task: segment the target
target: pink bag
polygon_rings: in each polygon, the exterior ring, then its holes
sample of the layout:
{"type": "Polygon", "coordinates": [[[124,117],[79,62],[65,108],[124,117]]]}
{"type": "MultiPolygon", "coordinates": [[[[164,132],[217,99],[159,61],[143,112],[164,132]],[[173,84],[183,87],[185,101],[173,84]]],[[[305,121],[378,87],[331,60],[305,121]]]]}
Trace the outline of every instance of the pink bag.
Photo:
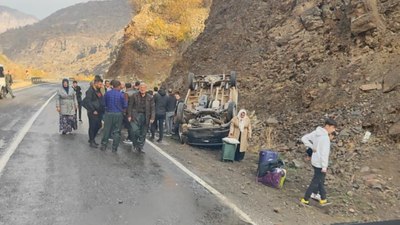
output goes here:
{"type": "Polygon", "coordinates": [[[261,177],[258,177],[258,182],[264,183],[263,184],[271,187],[278,188],[278,189],[282,188],[286,177],[286,170],[281,168],[275,168],[273,171],[267,172],[267,174],[261,177]]]}

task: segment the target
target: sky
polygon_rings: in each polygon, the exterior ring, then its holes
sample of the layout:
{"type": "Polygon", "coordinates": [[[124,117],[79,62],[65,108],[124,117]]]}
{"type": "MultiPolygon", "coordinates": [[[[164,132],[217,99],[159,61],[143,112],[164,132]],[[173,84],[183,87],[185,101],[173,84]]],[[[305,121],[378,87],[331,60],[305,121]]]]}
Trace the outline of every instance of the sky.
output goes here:
{"type": "Polygon", "coordinates": [[[42,19],[46,17],[60,9],[79,3],[83,2],[87,2],[90,0],[0,0],[0,5],[6,6],[11,8],[16,9],[24,13],[32,15],[39,19],[42,19]]]}

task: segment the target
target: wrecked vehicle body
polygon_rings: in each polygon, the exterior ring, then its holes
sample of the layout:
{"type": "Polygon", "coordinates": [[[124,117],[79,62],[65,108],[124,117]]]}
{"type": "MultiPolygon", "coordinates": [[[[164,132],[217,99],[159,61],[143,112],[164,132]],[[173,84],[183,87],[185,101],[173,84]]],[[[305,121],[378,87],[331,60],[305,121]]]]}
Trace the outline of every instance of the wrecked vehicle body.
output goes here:
{"type": "Polygon", "coordinates": [[[236,116],[237,108],[238,92],[236,86],[236,73],[232,72],[229,74],[205,75],[195,75],[190,72],[188,79],[188,91],[184,102],[177,105],[177,113],[176,120],[179,124],[179,136],[181,143],[186,143],[191,145],[212,146],[222,145],[222,138],[227,137],[229,133],[230,123],[231,119],[236,116]]]}

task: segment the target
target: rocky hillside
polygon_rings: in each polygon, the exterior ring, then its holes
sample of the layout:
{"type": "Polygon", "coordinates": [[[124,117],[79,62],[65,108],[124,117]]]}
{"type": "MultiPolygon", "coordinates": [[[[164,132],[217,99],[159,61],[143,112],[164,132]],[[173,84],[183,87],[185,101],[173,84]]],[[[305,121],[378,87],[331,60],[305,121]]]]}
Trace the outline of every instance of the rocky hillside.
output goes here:
{"type": "Polygon", "coordinates": [[[124,0],[113,0],[111,1],[92,1],[75,5],[58,11],[36,24],[19,29],[6,32],[0,35],[0,51],[16,62],[41,68],[52,74],[59,76],[69,76],[77,74],[100,74],[105,72],[111,62],[109,60],[110,54],[115,51],[115,47],[123,35],[123,27],[127,25],[132,17],[132,8],[129,2],[124,0]]]}
{"type": "Polygon", "coordinates": [[[261,118],[276,117],[280,123],[290,125],[297,124],[304,120],[304,113],[309,113],[320,118],[327,114],[334,116],[344,125],[350,123],[344,115],[363,115],[359,125],[381,135],[388,135],[389,128],[396,122],[399,110],[398,102],[399,91],[394,88],[399,84],[400,32],[400,4],[397,0],[365,1],[270,1],[266,0],[238,1],[226,1],[214,0],[205,30],[187,50],[180,61],[176,63],[167,83],[179,88],[178,84],[185,80],[189,71],[199,74],[236,70],[239,75],[239,83],[241,91],[240,106],[256,112],[261,118]]]}
{"type": "Polygon", "coordinates": [[[46,78],[50,77],[49,76],[48,74],[41,70],[36,68],[28,67],[25,65],[18,64],[12,61],[5,56],[1,54],[0,55],[0,65],[3,65],[5,72],[7,73],[10,71],[13,76],[13,79],[17,81],[26,80],[28,79],[26,71],[28,70],[28,75],[34,76],[38,76],[46,78]]]}
{"type": "Polygon", "coordinates": [[[0,33],[2,33],[10,29],[18,28],[38,22],[38,19],[33,16],[25,14],[16,10],[3,6],[0,5],[0,33]]]}
{"type": "MultiPolygon", "coordinates": [[[[198,74],[219,73],[232,70],[237,70],[240,94],[239,101],[239,108],[245,108],[252,112],[255,135],[252,146],[254,152],[262,148],[271,148],[281,151],[289,164],[299,168],[298,160],[304,153],[304,147],[299,142],[299,137],[315,128],[328,116],[336,118],[339,123],[339,135],[334,144],[331,157],[332,165],[327,178],[342,205],[334,208],[331,213],[341,213],[347,215],[361,217],[366,220],[396,217],[400,193],[399,171],[395,167],[399,160],[400,110],[400,2],[396,0],[372,0],[360,1],[338,0],[296,0],[249,0],[245,1],[231,0],[214,0],[204,31],[176,63],[165,85],[179,89],[187,89],[181,84],[186,82],[188,71],[198,74]],[[366,131],[372,132],[372,138],[364,143],[361,141],[366,131]]],[[[297,176],[291,178],[293,182],[299,182],[305,178],[297,176]]],[[[298,174],[305,174],[300,168],[298,174]]]]}
{"type": "Polygon", "coordinates": [[[118,52],[116,61],[110,68],[107,74],[108,78],[119,77],[129,80],[141,79],[151,84],[157,84],[165,79],[169,74],[173,64],[190,43],[201,33],[204,28],[204,22],[207,17],[210,4],[210,0],[131,0],[137,10],[136,14],[129,25],[125,29],[123,44],[118,52]]]}

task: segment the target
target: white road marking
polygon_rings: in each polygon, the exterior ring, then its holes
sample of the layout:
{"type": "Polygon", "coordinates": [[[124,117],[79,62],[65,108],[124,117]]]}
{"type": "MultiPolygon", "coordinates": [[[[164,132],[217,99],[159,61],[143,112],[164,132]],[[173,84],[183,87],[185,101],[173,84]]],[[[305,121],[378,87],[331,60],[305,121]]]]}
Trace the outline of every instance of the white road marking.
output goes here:
{"type": "Polygon", "coordinates": [[[13,154],[29,130],[30,129],[37,118],[43,110],[56,95],[56,93],[55,92],[44,104],[29,120],[20,130],[12,141],[10,145],[6,150],[4,154],[1,156],[0,161],[0,177],[2,172],[10,158],[13,154]]]}
{"type": "Polygon", "coordinates": [[[202,179],[188,169],[174,158],[164,151],[159,147],[153,143],[147,140],[146,141],[146,142],[159,152],[162,155],[168,159],[173,163],[180,169],[195,180],[195,181],[201,185],[214,195],[224,204],[229,207],[243,220],[248,223],[256,225],[257,224],[253,221],[252,221],[250,217],[238,207],[233,203],[225,196],[202,179]]]}

